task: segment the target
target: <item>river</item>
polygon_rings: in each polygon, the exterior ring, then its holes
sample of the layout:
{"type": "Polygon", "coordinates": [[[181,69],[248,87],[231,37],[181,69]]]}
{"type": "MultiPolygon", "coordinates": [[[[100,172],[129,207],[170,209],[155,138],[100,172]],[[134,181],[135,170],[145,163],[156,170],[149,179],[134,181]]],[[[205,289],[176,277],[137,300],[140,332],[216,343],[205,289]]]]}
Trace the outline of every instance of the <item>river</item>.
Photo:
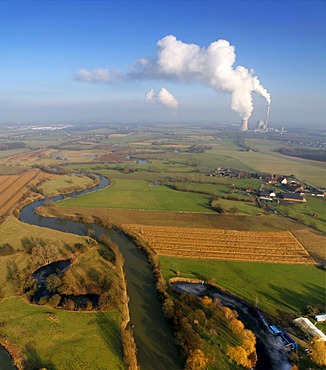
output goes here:
{"type": "MultiPolygon", "coordinates": [[[[137,356],[138,362],[142,370],[164,370],[171,369],[175,370],[182,369],[183,363],[178,352],[173,335],[169,328],[160,304],[155,286],[155,280],[153,275],[151,266],[148,261],[144,252],[138,248],[132,241],[121,232],[112,229],[108,229],[92,224],[84,224],[79,222],[60,220],[55,218],[43,217],[35,214],[34,210],[42,205],[47,201],[55,201],[65,198],[62,196],[57,196],[32,203],[32,204],[22,209],[20,219],[27,223],[39,226],[80,235],[87,235],[89,228],[92,228],[95,232],[95,237],[105,234],[109,236],[119,247],[125,262],[124,267],[127,283],[127,291],[130,299],[129,303],[131,323],[134,325],[134,336],[137,347],[137,356]]],[[[109,185],[109,181],[105,178],[101,178],[101,183],[94,188],[77,194],[70,194],[69,197],[73,197],[101,189],[109,185]]]]}
{"type": "Polygon", "coordinates": [[[193,294],[199,297],[202,297],[206,295],[220,300],[221,304],[237,311],[240,319],[245,325],[249,329],[255,334],[257,342],[256,344],[256,348],[258,360],[255,369],[258,370],[291,370],[291,365],[289,361],[289,355],[281,338],[273,334],[269,328],[262,313],[257,309],[247,304],[241,300],[211,285],[203,285],[196,283],[188,283],[178,282],[173,284],[174,288],[181,293],[184,292],[193,294]]]}
{"type": "MultiPolygon", "coordinates": [[[[102,227],[92,224],[85,224],[78,222],[62,220],[36,215],[34,211],[48,200],[55,201],[63,199],[65,196],[61,195],[35,202],[22,209],[20,218],[22,222],[80,235],[87,235],[89,228],[93,229],[96,237],[102,234],[108,235],[119,247],[125,261],[124,269],[126,275],[128,295],[130,299],[129,303],[131,322],[134,326],[134,335],[138,351],[137,356],[141,370],[178,370],[184,367],[176,346],[174,338],[169,328],[158,298],[152,268],[147,259],[145,253],[141,250],[125,235],[119,231],[102,227]]],[[[240,319],[245,323],[246,327],[252,330],[257,338],[257,345],[258,361],[256,369],[273,370],[289,370],[291,366],[288,361],[288,355],[281,340],[270,333],[267,325],[258,311],[232,296],[226,294],[218,289],[204,285],[178,283],[177,287],[181,291],[187,291],[194,294],[201,295],[209,294],[220,299],[222,303],[238,311],[240,319]]],[[[69,197],[74,197],[94,191],[97,191],[109,185],[109,180],[102,177],[100,184],[94,188],[78,193],[70,194],[69,197]]],[[[0,349],[0,360],[4,356],[0,349]]],[[[16,367],[8,367],[4,370],[10,370],[16,367]]],[[[9,355],[3,349],[4,355],[9,355]]]]}
{"type": "Polygon", "coordinates": [[[3,370],[17,370],[16,366],[14,365],[11,357],[4,347],[0,346],[0,369],[3,370]]]}

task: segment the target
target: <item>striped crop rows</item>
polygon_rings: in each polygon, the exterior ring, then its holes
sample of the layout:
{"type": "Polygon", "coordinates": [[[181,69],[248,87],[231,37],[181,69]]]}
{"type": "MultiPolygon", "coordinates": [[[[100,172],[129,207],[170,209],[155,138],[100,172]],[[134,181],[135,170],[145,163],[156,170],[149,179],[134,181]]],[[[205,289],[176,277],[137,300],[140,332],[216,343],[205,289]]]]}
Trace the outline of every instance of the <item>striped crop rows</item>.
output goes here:
{"type": "Polygon", "coordinates": [[[0,176],[0,216],[7,214],[16,204],[21,198],[29,189],[29,187],[34,185],[44,178],[51,176],[50,174],[41,173],[39,170],[32,170],[19,175],[0,176]]]}
{"type": "Polygon", "coordinates": [[[255,261],[282,263],[309,264],[315,263],[308,253],[292,233],[287,231],[277,232],[263,232],[209,229],[171,227],[136,225],[124,225],[123,228],[128,232],[140,238],[145,242],[160,255],[190,258],[196,258],[230,260],[255,261]]]}

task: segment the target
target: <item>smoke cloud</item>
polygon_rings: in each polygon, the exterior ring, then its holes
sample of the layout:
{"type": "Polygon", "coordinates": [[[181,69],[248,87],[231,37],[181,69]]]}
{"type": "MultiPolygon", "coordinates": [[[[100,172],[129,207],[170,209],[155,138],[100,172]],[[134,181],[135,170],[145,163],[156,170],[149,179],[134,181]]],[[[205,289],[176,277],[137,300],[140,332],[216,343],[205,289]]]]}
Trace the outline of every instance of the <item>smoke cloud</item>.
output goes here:
{"type": "Polygon", "coordinates": [[[156,95],[153,89],[152,89],[148,91],[145,95],[145,100],[150,103],[157,103],[161,104],[170,108],[177,108],[179,104],[179,103],[169,91],[165,88],[161,88],[157,94],[156,95]]]}
{"type": "MultiPolygon", "coordinates": [[[[262,85],[252,69],[248,69],[243,66],[234,66],[236,58],[235,49],[227,40],[221,39],[210,44],[207,48],[203,48],[195,44],[188,44],[178,40],[173,34],[160,39],[157,44],[158,48],[156,58],[141,58],[131,67],[129,72],[125,73],[112,73],[107,69],[98,69],[91,71],[80,69],[76,75],[76,79],[88,82],[102,82],[137,80],[142,79],[174,79],[185,82],[198,81],[213,88],[217,91],[223,91],[231,94],[231,109],[236,112],[244,119],[249,119],[253,109],[252,93],[255,93],[264,98],[269,106],[271,102],[271,98],[269,93],[262,85]]],[[[168,95],[162,91],[160,100],[169,101],[168,95]]]]}

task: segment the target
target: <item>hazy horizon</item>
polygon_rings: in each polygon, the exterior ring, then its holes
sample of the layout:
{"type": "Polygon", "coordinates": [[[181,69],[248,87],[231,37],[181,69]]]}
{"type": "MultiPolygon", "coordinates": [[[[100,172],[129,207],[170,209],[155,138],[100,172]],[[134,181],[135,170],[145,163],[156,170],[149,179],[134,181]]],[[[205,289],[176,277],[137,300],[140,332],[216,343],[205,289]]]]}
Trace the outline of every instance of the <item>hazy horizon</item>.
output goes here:
{"type": "Polygon", "coordinates": [[[0,124],[25,124],[74,123],[103,121],[120,122],[146,122],[150,121],[240,123],[241,117],[249,115],[249,125],[255,126],[257,121],[265,119],[268,100],[271,96],[270,126],[298,126],[321,127],[324,123],[326,101],[324,87],[326,81],[324,67],[326,52],[323,46],[326,27],[324,18],[326,3],[317,1],[289,1],[279,2],[231,1],[154,2],[140,1],[106,2],[55,2],[1,1],[0,6],[1,55],[0,66],[0,124]]]}

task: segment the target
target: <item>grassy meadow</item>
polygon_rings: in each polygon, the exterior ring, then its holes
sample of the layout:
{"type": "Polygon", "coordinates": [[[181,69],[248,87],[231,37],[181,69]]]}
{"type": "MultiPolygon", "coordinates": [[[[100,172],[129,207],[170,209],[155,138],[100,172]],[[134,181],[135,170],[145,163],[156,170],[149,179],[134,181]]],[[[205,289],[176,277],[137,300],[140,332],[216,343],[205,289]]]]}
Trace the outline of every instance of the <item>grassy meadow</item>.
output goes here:
{"type": "Polygon", "coordinates": [[[296,265],[231,261],[193,260],[195,259],[174,258],[159,256],[159,262],[164,276],[167,280],[176,276],[176,272],[182,277],[199,279],[207,281],[213,279],[216,284],[245,299],[255,304],[258,300],[258,305],[266,312],[277,315],[279,310],[290,313],[291,315],[298,316],[303,314],[306,306],[310,304],[315,305],[323,305],[325,297],[324,292],[326,288],[325,272],[312,265],[296,265]]]}
{"type": "Polygon", "coordinates": [[[45,306],[32,305],[17,296],[0,300],[1,332],[20,347],[27,358],[29,368],[36,369],[42,368],[83,370],[88,369],[106,369],[109,363],[111,369],[124,369],[122,361],[122,349],[120,335],[121,315],[117,312],[72,312],[61,310],[55,310],[45,306]]]}
{"type": "Polygon", "coordinates": [[[63,233],[59,231],[31,225],[21,222],[16,218],[10,215],[0,226],[0,245],[7,243],[11,244],[17,251],[23,250],[21,239],[24,237],[32,237],[36,238],[40,237],[44,239],[49,240],[49,242],[56,242],[62,240],[67,243],[71,244],[76,243],[85,243],[85,237],[67,233],[63,233]]]}
{"type": "Polygon", "coordinates": [[[104,276],[109,279],[118,279],[116,271],[112,264],[101,257],[101,246],[90,246],[86,241],[85,237],[30,225],[23,223],[11,216],[0,225],[0,246],[9,243],[14,249],[13,254],[0,256],[0,315],[1,319],[0,342],[1,344],[1,335],[5,335],[9,340],[21,349],[28,363],[28,368],[35,369],[43,368],[56,369],[105,369],[109,362],[114,369],[124,369],[122,357],[122,346],[120,332],[122,321],[122,315],[119,310],[82,312],[72,311],[67,311],[61,308],[55,309],[49,306],[32,304],[24,298],[22,282],[14,280],[8,278],[8,266],[14,264],[21,279],[27,274],[31,275],[32,271],[49,262],[42,261],[41,255],[26,252],[22,242],[22,238],[41,239],[47,243],[44,248],[52,247],[54,251],[50,258],[50,262],[62,259],[73,258],[73,263],[64,276],[65,294],[86,294],[88,289],[99,289],[98,275],[104,276]],[[76,243],[84,247],[74,252],[76,243]]]}
{"type": "Polygon", "coordinates": [[[210,196],[193,193],[185,193],[176,191],[164,186],[150,186],[148,182],[140,180],[119,180],[115,179],[110,187],[97,192],[81,196],[77,198],[64,200],[58,203],[59,206],[68,206],[108,208],[136,209],[155,210],[180,211],[203,212],[212,212],[209,206],[210,196]]]}
{"type": "Polygon", "coordinates": [[[279,210],[283,215],[288,216],[316,229],[324,233],[326,232],[326,199],[322,197],[307,196],[306,198],[307,202],[300,204],[273,204],[272,208],[279,210]]]}
{"type": "Polygon", "coordinates": [[[64,192],[69,192],[73,191],[77,188],[85,188],[93,185],[93,180],[86,176],[80,175],[61,175],[57,176],[53,179],[48,180],[38,187],[45,196],[49,196],[64,192]]]}

